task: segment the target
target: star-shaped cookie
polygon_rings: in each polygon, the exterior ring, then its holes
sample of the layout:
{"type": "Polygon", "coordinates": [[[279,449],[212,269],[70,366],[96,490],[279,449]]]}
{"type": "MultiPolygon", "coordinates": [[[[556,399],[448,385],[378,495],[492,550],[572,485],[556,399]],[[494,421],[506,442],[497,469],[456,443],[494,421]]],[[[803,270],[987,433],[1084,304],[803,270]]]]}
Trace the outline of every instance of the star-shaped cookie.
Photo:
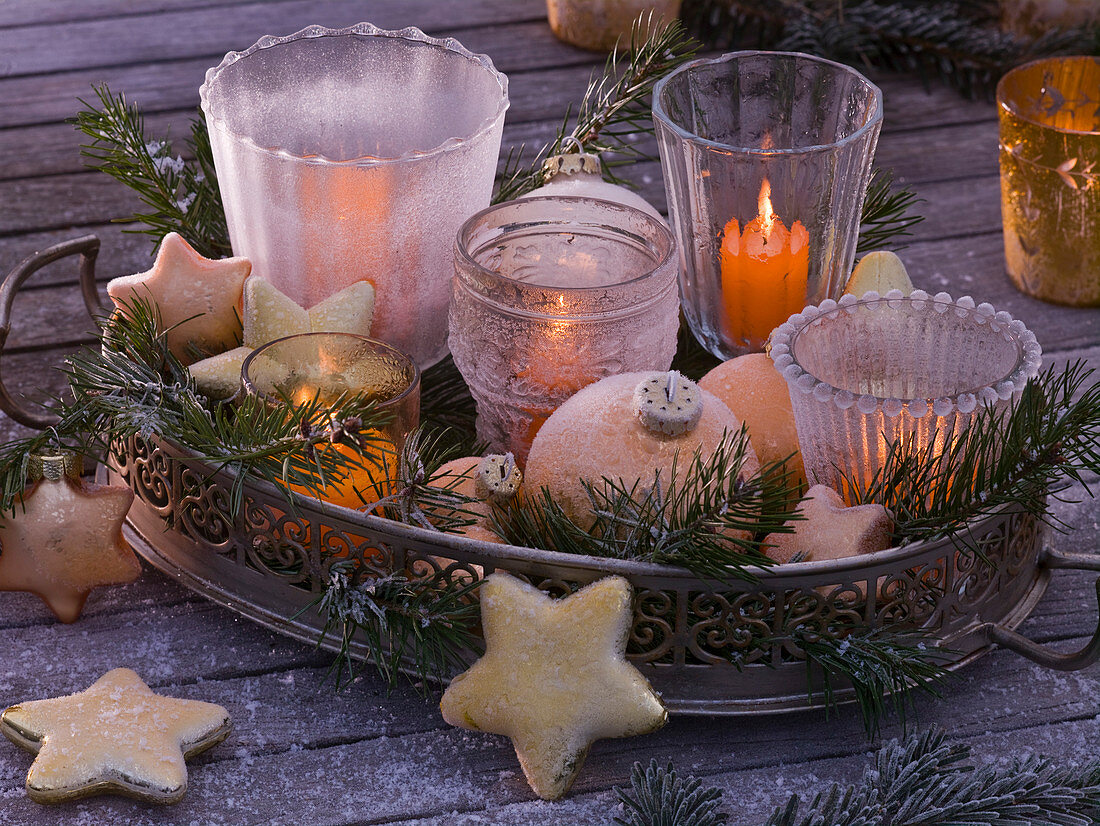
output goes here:
{"type": "Polygon", "coordinates": [[[486,654],[451,683],[440,702],[444,719],[452,725],[509,736],[532,789],[543,799],[554,800],[565,794],[579,772],[591,743],[598,739],[643,734],[659,729],[668,718],[661,700],[638,670],[625,660],[625,649],[632,620],[632,588],[623,577],[609,577],[596,582],[559,601],[510,575],[497,572],[486,578],[480,590],[486,654]]]}
{"type": "Polygon", "coordinates": [[[211,703],[171,698],[155,694],[132,669],[120,668],[108,672],[87,689],[72,695],[23,703],[7,708],[0,717],[0,731],[15,744],[37,755],[27,775],[26,788],[31,799],[40,803],[57,803],[103,793],[116,793],[155,803],[174,803],[183,798],[187,783],[186,759],[223,741],[230,731],[227,709],[211,703]]]}
{"type": "Polygon", "coordinates": [[[115,278],[108,283],[108,294],[121,311],[138,300],[153,301],[159,309],[169,348],[174,355],[185,363],[191,360],[189,344],[206,353],[218,353],[236,345],[242,332],[238,314],[244,282],[252,267],[247,258],[207,259],[200,255],[178,233],[170,233],[164,237],[151,270],[143,273],[115,278]]]}
{"type": "Polygon", "coordinates": [[[279,338],[310,332],[341,332],[369,336],[374,310],[374,290],[369,281],[363,280],[350,285],[307,310],[258,275],[245,280],[243,303],[243,346],[190,365],[190,370],[201,392],[214,398],[228,398],[236,393],[240,383],[241,368],[245,359],[254,349],[279,338]]]}
{"type": "Polygon", "coordinates": [[[40,597],[62,622],[73,622],[78,618],[89,592],[96,586],[132,582],[140,575],[140,564],[121,534],[122,524],[134,498],[133,492],[127,487],[93,485],[62,478],[57,480],[43,479],[24,495],[22,505],[16,503],[14,513],[5,515],[0,523],[0,591],[28,591],[40,597]]]}
{"type": "Polygon", "coordinates": [[[847,507],[839,494],[826,485],[815,485],[809,489],[805,500],[796,509],[805,518],[789,522],[794,533],[772,533],[765,538],[764,545],[767,556],[780,563],[788,563],[797,556],[800,561],[818,561],[871,553],[889,548],[894,523],[889,513],[882,505],[872,504],[847,507]]]}

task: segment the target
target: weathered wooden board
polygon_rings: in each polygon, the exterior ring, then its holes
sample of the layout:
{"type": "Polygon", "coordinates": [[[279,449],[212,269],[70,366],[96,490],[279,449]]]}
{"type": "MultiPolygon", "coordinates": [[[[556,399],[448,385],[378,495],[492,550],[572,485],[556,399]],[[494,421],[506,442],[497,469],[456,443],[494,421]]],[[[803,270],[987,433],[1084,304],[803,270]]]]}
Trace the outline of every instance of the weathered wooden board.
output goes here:
{"type": "MultiPolygon", "coordinates": [[[[653,737],[598,743],[570,800],[553,805],[532,799],[507,740],[446,728],[434,704],[405,685],[388,695],[379,679],[367,673],[340,694],[325,679],[330,655],[274,634],[206,601],[148,568],[134,585],[95,590],[79,623],[60,626],[37,597],[0,592],[0,631],[7,667],[0,671],[0,704],[81,689],[112,666],[131,665],[163,693],[223,703],[237,724],[229,741],[193,762],[189,794],[178,807],[157,808],[119,799],[100,799],[50,809],[30,803],[21,790],[30,755],[0,744],[0,821],[6,824],[340,824],[382,823],[427,826],[607,824],[619,810],[612,788],[625,782],[634,760],[667,759],[721,787],[734,824],[757,824],[793,790],[810,795],[834,779],[856,779],[869,749],[852,708],[827,721],[819,711],[758,720],[679,718],[653,737]]],[[[105,80],[144,106],[153,131],[184,135],[204,72],[228,49],[246,47],[262,33],[285,34],[312,22],[338,26],[364,19],[386,26],[414,24],[488,53],[510,75],[512,102],[504,143],[540,144],[554,131],[567,102],[574,101],[601,57],[556,43],[545,24],[542,0],[472,0],[464,4],[387,0],[365,3],[235,0],[10,0],[0,5],[0,270],[38,248],[90,231],[104,239],[98,271],[101,279],[149,267],[150,242],[107,222],[134,209],[132,197],[107,178],[81,172],[77,134],[64,122],[93,82],[105,80]]],[[[887,112],[877,160],[918,189],[926,219],[903,254],[919,287],[975,294],[1023,319],[1035,330],[1052,360],[1082,357],[1100,365],[1100,313],[1042,305],[1017,293],[1002,273],[995,110],[934,85],[927,93],[917,79],[880,75],[887,112]]],[[[1073,675],[1041,670],[1007,652],[994,652],[960,674],[940,701],[918,699],[919,724],[938,723],[993,763],[1035,751],[1068,761],[1100,750],[1100,666],[1073,675]]],[[[41,273],[18,301],[4,379],[40,392],[58,392],[61,378],[47,366],[58,363],[88,330],[70,261],[41,273]]],[[[1067,649],[1079,646],[1096,625],[1094,574],[1060,571],[1035,614],[1021,629],[1033,639],[1067,649]]],[[[1057,548],[1088,552],[1100,545],[1097,503],[1055,506],[1076,530],[1050,540],[1057,548]]],[[[659,206],[665,202],[657,165],[634,169],[644,195],[659,206]]],[[[4,419],[0,439],[20,432],[4,419]]]]}

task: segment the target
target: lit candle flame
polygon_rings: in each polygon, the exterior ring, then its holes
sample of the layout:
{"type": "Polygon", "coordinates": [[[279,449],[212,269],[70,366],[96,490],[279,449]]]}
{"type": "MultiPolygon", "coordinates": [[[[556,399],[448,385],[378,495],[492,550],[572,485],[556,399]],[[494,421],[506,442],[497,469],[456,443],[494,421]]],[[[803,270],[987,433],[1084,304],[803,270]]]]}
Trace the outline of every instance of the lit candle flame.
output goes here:
{"type": "Polygon", "coordinates": [[[764,178],[761,187],[758,199],[758,211],[760,219],[760,229],[765,245],[770,239],[775,219],[775,215],[773,209],[771,199],[771,188],[768,179],[764,178]]]}

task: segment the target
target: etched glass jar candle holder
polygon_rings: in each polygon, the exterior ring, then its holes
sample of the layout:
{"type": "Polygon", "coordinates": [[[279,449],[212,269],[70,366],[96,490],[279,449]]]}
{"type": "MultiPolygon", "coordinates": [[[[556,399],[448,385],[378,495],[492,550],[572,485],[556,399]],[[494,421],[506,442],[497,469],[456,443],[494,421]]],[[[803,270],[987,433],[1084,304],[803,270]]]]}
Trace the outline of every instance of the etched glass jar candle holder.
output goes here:
{"type": "Polygon", "coordinates": [[[717,58],[691,61],[665,77],[655,86],[653,108],[671,219],[680,249],[680,283],[685,315],[695,336],[708,350],[723,359],[762,349],[771,330],[805,305],[840,296],[851,270],[863,203],[882,118],[881,91],[858,72],[840,64],[798,53],[738,52],[717,58]]]}
{"type": "Polygon", "coordinates": [[[998,84],[997,97],[1000,121],[1000,168],[1006,269],[1015,286],[1024,293],[1046,301],[1077,306],[1100,306],[1100,85],[1100,59],[1093,57],[1058,57],[1032,62],[1008,72],[998,84]]]}
{"type": "Polygon", "coordinates": [[[999,411],[1012,403],[1039,370],[1042,352],[1033,334],[1019,321],[985,303],[977,305],[969,296],[955,301],[944,292],[932,297],[920,290],[906,296],[895,290],[882,297],[871,291],[859,299],[851,295],[807,307],[774,330],[769,355],[788,383],[802,456],[810,485],[825,484],[851,499],[852,484],[864,491],[883,467],[892,444],[937,455],[961,437],[985,406],[999,411]]]}
{"type": "Polygon", "coordinates": [[[428,366],[446,354],[446,329],[438,320],[445,315],[450,295],[451,250],[455,233],[465,218],[489,204],[508,99],[507,81],[486,56],[473,54],[452,39],[432,39],[413,27],[392,32],[361,24],[340,31],[313,26],[285,38],[265,37],[243,52],[230,52],[218,67],[209,70],[200,92],[234,253],[251,259],[254,270],[307,309],[360,279],[372,282],[376,300],[371,335],[409,353],[420,366],[428,366]]]}
{"type": "Polygon", "coordinates": [[[398,450],[419,422],[420,371],[410,357],[385,343],[348,333],[319,332],[295,335],[274,340],[254,350],[245,360],[242,367],[242,386],[246,393],[258,396],[274,407],[310,404],[315,398],[324,406],[331,406],[357,395],[374,403],[374,408],[386,422],[378,430],[398,450]]]}
{"type": "Polygon", "coordinates": [[[667,370],[675,350],[679,316],[673,238],[663,223],[632,207],[601,200],[573,197],[538,197],[503,203],[476,214],[463,225],[456,239],[454,293],[450,313],[450,351],[478,404],[477,436],[499,451],[510,450],[523,462],[538,426],[563,402],[581,388],[610,374],[642,370],[667,370]]]}

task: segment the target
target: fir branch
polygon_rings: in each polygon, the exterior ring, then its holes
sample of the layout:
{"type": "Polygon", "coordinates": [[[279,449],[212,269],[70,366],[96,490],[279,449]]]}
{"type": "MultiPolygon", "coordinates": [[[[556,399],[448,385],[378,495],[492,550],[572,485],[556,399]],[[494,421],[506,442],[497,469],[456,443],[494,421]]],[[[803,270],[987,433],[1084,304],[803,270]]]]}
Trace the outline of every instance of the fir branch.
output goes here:
{"type": "Polygon", "coordinates": [[[1046,509],[1046,496],[1068,480],[1080,483],[1088,492],[1100,468],[1100,382],[1088,384],[1095,371],[1081,360],[1060,368],[1050,366],[1028,384],[1019,401],[1008,414],[984,408],[968,428],[966,438],[953,441],[942,453],[907,450],[903,445],[890,446],[884,467],[872,480],[866,490],[853,489],[855,503],[877,502],[895,513],[895,541],[899,543],[930,540],[953,534],[965,545],[969,523],[1005,509],[1034,515],[1060,527],[1046,509]]]}
{"type": "Polygon", "coordinates": [[[719,0],[686,0],[682,13],[687,29],[709,48],[759,48],[807,52],[838,61],[899,71],[914,71],[934,75],[968,96],[987,96],[1007,69],[1038,57],[1078,53],[1095,54],[1100,44],[1100,27],[1092,26],[1048,31],[1034,38],[1000,31],[995,24],[995,4],[950,0],[933,4],[916,0],[719,0]]]}
{"type": "Polygon", "coordinates": [[[657,160],[634,143],[639,135],[653,133],[649,101],[653,86],[664,75],[693,56],[698,47],[695,41],[686,35],[679,21],[655,25],[650,17],[640,16],[633,24],[629,48],[623,53],[617,47],[608,57],[602,76],[590,82],[577,109],[577,115],[571,128],[572,110],[567,111],[554,139],[542,147],[530,161],[524,158],[524,147],[510,151],[498,176],[494,203],[510,200],[535,189],[544,183],[542,164],[547,157],[561,153],[566,146],[579,145],[582,150],[600,155],[605,179],[617,183],[627,183],[613,173],[611,155],[617,155],[621,161],[657,160]]]}
{"type": "Polygon", "coordinates": [[[78,130],[92,140],[81,148],[88,167],[105,173],[134,191],[147,209],[134,215],[133,219],[146,225],[143,229],[129,231],[148,234],[157,245],[168,232],[179,232],[202,256],[217,258],[232,254],[205,123],[197,120],[192,122],[186,153],[196,161],[189,161],[175,153],[169,139],[153,140],[146,135],[143,118],[137,106],[128,103],[122,94],[116,95],[104,84],[93,88],[98,102],[80,101],[83,108],[72,121],[78,130]]]}
{"type": "Polygon", "coordinates": [[[338,685],[355,677],[356,665],[351,653],[352,642],[360,642],[366,647],[369,658],[392,687],[403,665],[410,665],[419,679],[441,681],[467,666],[463,652],[480,652],[484,647],[476,632],[480,616],[479,605],[471,596],[481,581],[458,582],[437,574],[414,578],[397,572],[380,576],[352,560],[338,560],[332,564],[327,588],[312,605],[326,618],[319,645],[332,633],[338,638],[338,656],[331,669],[338,685]]]}
{"type": "Polygon", "coordinates": [[[905,236],[910,236],[913,227],[924,220],[924,216],[910,212],[916,204],[925,201],[907,187],[894,187],[892,171],[875,168],[870,179],[862,208],[860,229],[856,252],[857,257],[878,249],[902,250],[906,245],[898,240],[905,236]]]}
{"type": "Polygon", "coordinates": [[[476,404],[466,383],[450,355],[423,372],[421,379],[422,390],[420,419],[423,424],[438,433],[440,439],[448,443],[448,448],[453,447],[456,455],[481,455],[484,446],[475,437],[476,417],[476,404]]]}
{"type": "Polygon", "coordinates": [[[590,529],[578,524],[553,499],[548,490],[528,494],[522,503],[492,513],[493,529],[511,544],[582,554],[682,566],[701,578],[725,582],[732,578],[755,580],[755,570],[773,563],[760,552],[760,540],[768,533],[792,530],[786,523],[798,517],[792,511],[786,483],[786,472],[781,464],[769,465],[748,479],[739,479],[739,471],[747,457],[748,437],[743,428],[738,434],[726,434],[708,457],[695,450],[681,475],[676,466],[685,459],[677,454],[667,478],[657,471],[651,483],[626,485],[619,479],[581,480],[596,518],[590,529]]]}
{"type": "MultiPolygon", "coordinates": [[[[934,697],[940,697],[938,687],[951,675],[943,665],[951,652],[939,646],[934,633],[917,629],[897,630],[886,628],[855,628],[838,640],[822,637],[808,629],[800,628],[785,638],[781,637],[774,641],[790,640],[804,652],[808,663],[818,667],[821,675],[820,697],[827,712],[836,708],[835,692],[837,679],[852,685],[868,739],[873,739],[888,711],[892,709],[903,727],[913,702],[911,690],[916,689],[934,697]]],[[[807,668],[808,693],[812,702],[816,694],[813,682],[814,668],[807,668]]]]}
{"type": "MultiPolygon", "coordinates": [[[[964,826],[986,824],[1005,826],[1090,826],[1100,821],[1100,761],[1062,767],[1045,758],[1031,757],[1001,769],[973,764],[968,745],[948,743],[943,732],[933,728],[900,741],[894,739],[879,749],[858,784],[834,785],[805,802],[795,793],[771,814],[764,826],[964,826]]],[[[718,812],[722,791],[693,779],[683,783],[676,775],[671,763],[662,770],[654,760],[644,773],[640,764],[633,766],[630,791],[617,790],[630,819],[614,819],[621,826],[716,826],[726,822],[726,815],[718,812]],[[685,801],[699,801],[694,808],[685,808],[685,801]]]]}
{"type": "Polygon", "coordinates": [[[616,789],[620,801],[627,813],[626,819],[616,817],[613,822],[619,826],[720,826],[728,821],[727,816],[718,811],[722,795],[717,789],[703,787],[702,782],[694,777],[680,778],[670,761],[664,768],[654,759],[645,770],[639,762],[633,765],[631,773],[631,790],[627,792],[620,788],[616,789]]]}

